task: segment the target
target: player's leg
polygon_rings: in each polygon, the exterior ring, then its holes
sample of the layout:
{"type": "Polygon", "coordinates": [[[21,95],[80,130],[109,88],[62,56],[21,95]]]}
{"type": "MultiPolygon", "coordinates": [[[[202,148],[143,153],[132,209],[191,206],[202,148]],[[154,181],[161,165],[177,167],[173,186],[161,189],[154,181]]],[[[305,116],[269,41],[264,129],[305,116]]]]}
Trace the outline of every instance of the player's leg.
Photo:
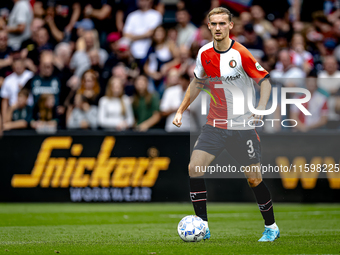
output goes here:
{"type": "MultiPolygon", "coordinates": [[[[275,232],[277,236],[269,238],[270,240],[265,241],[274,241],[279,236],[279,232],[277,227],[275,222],[273,209],[270,192],[267,187],[262,180],[262,177],[260,169],[261,155],[261,146],[260,139],[258,135],[255,130],[245,130],[233,131],[231,130],[229,135],[232,134],[232,138],[227,145],[228,146],[227,150],[236,160],[243,168],[245,171],[244,173],[247,179],[248,183],[252,190],[255,196],[265,223],[265,229],[276,229],[277,228],[277,232],[275,232]]],[[[258,241],[264,241],[262,238],[258,241]]],[[[267,232],[265,231],[267,237],[267,232]]]]}
{"type": "MultiPolygon", "coordinates": [[[[209,166],[212,161],[223,151],[224,147],[223,143],[220,141],[223,140],[220,130],[209,125],[205,125],[202,129],[202,132],[197,141],[194,148],[190,161],[188,169],[189,169],[190,183],[190,195],[196,215],[202,218],[208,226],[208,221],[206,205],[207,197],[207,192],[204,177],[203,179],[205,167],[209,166]]],[[[210,231],[208,227],[204,239],[210,239],[210,231]]]]}
{"type": "Polygon", "coordinates": [[[212,161],[214,160],[215,156],[207,152],[200,150],[194,150],[192,154],[190,162],[188,167],[190,179],[190,195],[192,203],[194,208],[195,214],[201,218],[206,223],[207,227],[206,234],[204,239],[210,239],[210,231],[208,226],[207,209],[206,205],[207,199],[207,192],[205,183],[205,179],[203,178],[204,172],[202,171],[204,167],[209,166],[212,161]]]}
{"type": "Polygon", "coordinates": [[[259,241],[273,241],[277,238],[280,237],[280,233],[278,227],[275,222],[274,213],[270,192],[269,190],[263,181],[260,169],[260,163],[250,165],[245,169],[250,170],[244,173],[246,177],[249,185],[252,189],[259,207],[260,211],[265,222],[265,231],[262,237],[259,241]]]}
{"type": "Polygon", "coordinates": [[[207,152],[200,150],[194,150],[192,154],[190,162],[188,167],[190,179],[190,195],[196,215],[203,219],[204,221],[208,221],[207,216],[206,204],[207,192],[205,183],[205,179],[203,177],[204,173],[202,170],[207,166],[209,166],[211,162],[215,159],[215,156],[207,152]]]}

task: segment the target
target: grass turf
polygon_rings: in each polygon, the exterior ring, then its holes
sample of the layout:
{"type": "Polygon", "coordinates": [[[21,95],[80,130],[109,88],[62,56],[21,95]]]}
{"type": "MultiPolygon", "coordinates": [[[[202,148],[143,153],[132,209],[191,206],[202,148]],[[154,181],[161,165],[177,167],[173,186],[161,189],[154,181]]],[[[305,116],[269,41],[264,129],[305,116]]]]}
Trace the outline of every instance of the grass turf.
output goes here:
{"type": "Polygon", "coordinates": [[[198,243],[184,243],[177,234],[177,224],[182,217],[193,213],[191,204],[168,203],[160,204],[149,204],[0,204],[0,254],[138,254],[285,254],[340,254],[340,204],[320,204],[312,205],[290,204],[275,204],[275,211],[276,219],[281,231],[281,238],[272,243],[257,243],[263,230],[263,221],[256,204],[232,204],[226,203],[220,204],[208,203],[209,225],[213,237],[208,241],[202,241],[198,243]]]}

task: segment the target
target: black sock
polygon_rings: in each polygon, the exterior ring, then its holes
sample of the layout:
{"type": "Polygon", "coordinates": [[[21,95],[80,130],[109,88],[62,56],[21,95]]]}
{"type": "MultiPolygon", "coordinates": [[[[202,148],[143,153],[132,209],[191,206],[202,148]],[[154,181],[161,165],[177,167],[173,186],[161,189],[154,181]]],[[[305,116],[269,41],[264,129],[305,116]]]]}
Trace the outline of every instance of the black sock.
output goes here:
{"type": "Polygon", "coordinates": [[[265,220],[265,225],[271,225],[275,222],[273,208],[272,201],[270,195],[270,193],[267,187],[264,183],[263,180],[259,185],[253,188],[252,189],[254,193],[260,210],[264,220],[265,220]]]}
{"type": "Polygon", "coordinates": [[[206,202],[207,194],[206,190],[205,181],[203,178],[194,178],[190,177],[190,190],[191,190],[190,194],[191,200],[193,204],[194,210],[196,215],[203,219],[201,220],[207,221],[207,217],[206,202]]]}

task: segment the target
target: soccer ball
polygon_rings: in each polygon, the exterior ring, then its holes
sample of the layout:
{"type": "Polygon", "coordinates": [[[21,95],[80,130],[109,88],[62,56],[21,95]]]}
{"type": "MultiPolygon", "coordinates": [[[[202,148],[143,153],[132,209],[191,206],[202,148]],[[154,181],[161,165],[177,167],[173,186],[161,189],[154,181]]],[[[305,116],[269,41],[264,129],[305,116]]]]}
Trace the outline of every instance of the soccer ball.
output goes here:
{"type": "Polygon", "coordinates": [[[179,222],[177,230],[180,237],[183,241],[188,242],[197,242],[201,241],[204,237],[206,232],[206,225],[203,220],[199,217],[194,215],[190,215],[185,217],[179,222]]]}

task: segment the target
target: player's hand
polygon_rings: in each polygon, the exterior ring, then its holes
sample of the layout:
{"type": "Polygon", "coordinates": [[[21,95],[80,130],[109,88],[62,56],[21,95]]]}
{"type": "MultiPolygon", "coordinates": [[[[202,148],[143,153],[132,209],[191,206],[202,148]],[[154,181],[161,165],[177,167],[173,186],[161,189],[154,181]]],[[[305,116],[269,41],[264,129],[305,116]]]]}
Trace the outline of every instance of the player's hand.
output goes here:
{"type": "Polygon", "coordinates": [[[174,118],[173,123],[175,126],[180,127],[182,124],[181,119],[182,121],[182,114],[177,112],[174,118]]]}
{"type": "MultiPolygon", "coordinates": [[[[248,118],[253,118],[251,117],[255,118],[253,120],[253,124],[256,124],[260,122],[261,120],[262,122],[263,116],[264,115],[259,115],[253,114],[248,118]]],[[[255,109],[258,110],[265,110],[265,106],[260,105],[255,109]]]]}

